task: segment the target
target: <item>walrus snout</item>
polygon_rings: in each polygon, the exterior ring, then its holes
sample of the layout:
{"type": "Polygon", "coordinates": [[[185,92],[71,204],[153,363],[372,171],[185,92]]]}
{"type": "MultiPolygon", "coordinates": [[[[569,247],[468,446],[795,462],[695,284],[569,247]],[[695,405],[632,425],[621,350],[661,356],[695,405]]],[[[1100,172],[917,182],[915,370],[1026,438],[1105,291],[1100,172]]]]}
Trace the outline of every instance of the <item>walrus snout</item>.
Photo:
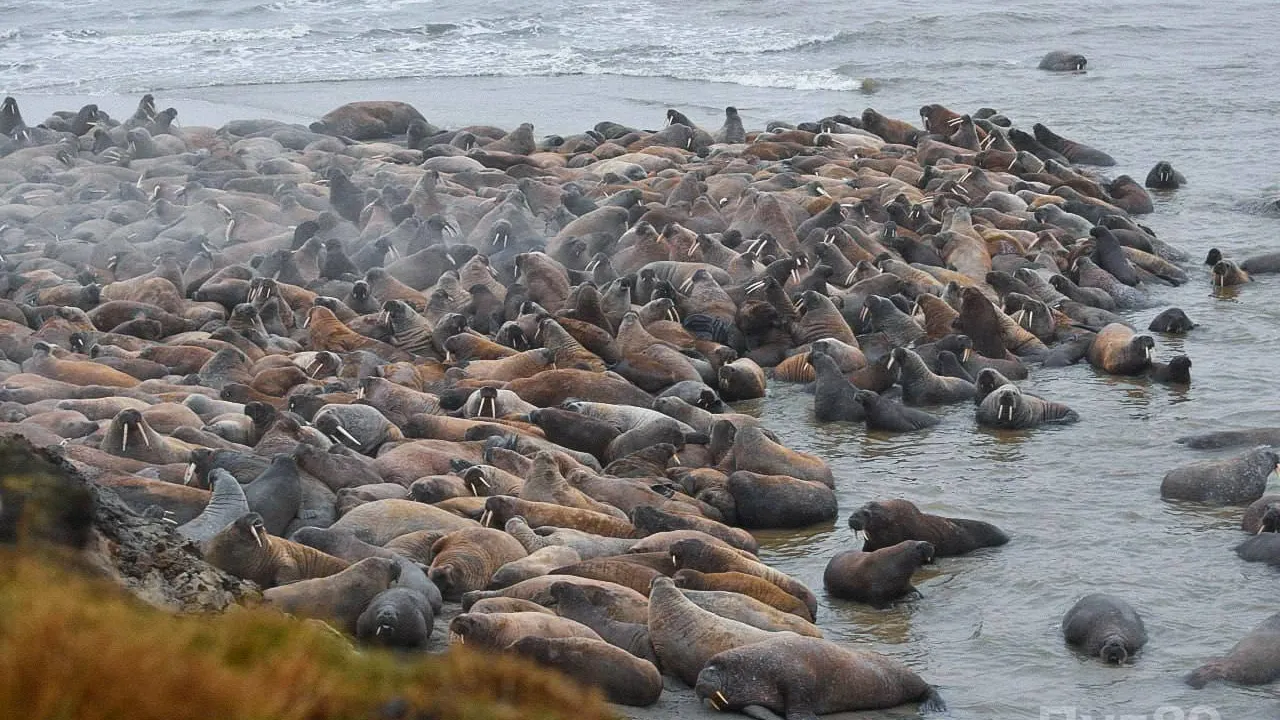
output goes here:
{"type": "Polygon", "coordinates": [[[1106,662],[1110,664],[1121,665],[1127,661],[1128,653],[1122,640],[1114,638],[1106,641],[1100,651],[1100,657],[1106,662]]]}

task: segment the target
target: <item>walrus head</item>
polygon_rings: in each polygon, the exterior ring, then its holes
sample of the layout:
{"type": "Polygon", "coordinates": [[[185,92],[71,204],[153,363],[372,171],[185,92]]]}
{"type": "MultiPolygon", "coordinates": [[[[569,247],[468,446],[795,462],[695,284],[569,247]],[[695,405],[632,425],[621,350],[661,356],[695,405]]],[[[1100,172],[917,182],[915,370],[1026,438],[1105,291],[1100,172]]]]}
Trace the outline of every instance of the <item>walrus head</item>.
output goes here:
{"type": "Polygon", "coordinates": [[[695,688],[695,692],[699,698],[705,700],[717,711],[722,711],[734,709],[739,706],[733,704],[725,694],[726,679],[724,670],[713,660],[700,671],[697,677],[695,688]]]}
{"type": "Polygon", "coordinates": [[[999,393],[997,400],[997,420],[1002,421],[1013,422],[1018,405],[1018,393],[1002,389],[999,393]]]}
{"type": "Polygon", "coordinates": [[[1128,660],[1128,652],[1122,639],[1118,637],[1110,637],[1103,644],[1099,651],[1099,657],[1109,664],[1122,665],[1128,660]]]}
{"type": "Polygon", "coordinates": [[[1273,533],[1280,532],[1280,508],[1273,504],[1268,505],[1262,516],[1258,533],[1269,532],[1273,533]]]}

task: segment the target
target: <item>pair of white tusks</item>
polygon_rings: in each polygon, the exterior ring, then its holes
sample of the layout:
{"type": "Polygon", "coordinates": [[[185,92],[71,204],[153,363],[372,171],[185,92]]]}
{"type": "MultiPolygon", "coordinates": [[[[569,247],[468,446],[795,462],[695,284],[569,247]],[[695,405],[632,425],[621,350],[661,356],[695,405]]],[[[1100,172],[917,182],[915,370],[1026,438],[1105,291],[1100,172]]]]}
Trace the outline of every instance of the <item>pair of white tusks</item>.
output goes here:
{"type": "MultiPolygon", "coordinates": [[[[122,430],[122,439],[121,450],[123,451],[127,450],[128,445],[129,427],[129,423],[124,423],[122,430]]],[[[147,448],[151,448],[149,440],[144,432],[141,433],[144,444],[147,448]]]]}
{"type": "Polygon", "coordinates": [[[480,397],[479,406],[477,412],[477,417],[490,417],[496,419],[496,398],[480,397]],[[488,414],[486,414],[486,408],[488,408],[488,414]]]}
{"type": "Polygon", "coordinates": [[[257,544],[260,548],[265,546],[267,543],[263,540],[262,534],[265,534],[265,531],[260,531],[260,528],[256,525],[251,526],[251,531],[257,544]]]}
{"type": "Polygon", "coordinates": [[[1012,422],[1013,416],[1013,408],[1001,405],[998,410],[998,414],[997,419],[1002,421],[1006,419],[1005,416],[1008,415],[1008,420],[1012,422]]]}
{"type": "Polygon", "coordinates": [[[482,527],[488,527],[493,515],[492,511],[486,509],[482,514],[480,519],[480,523],[482,527]]]}
{"type": "Polygon", "coordinates": [[[728,707],[729,703],[727,699],[721,691],[717,691],[714,696],[708,698],[716,711],[721,711],[724,707],[728,707]]]}

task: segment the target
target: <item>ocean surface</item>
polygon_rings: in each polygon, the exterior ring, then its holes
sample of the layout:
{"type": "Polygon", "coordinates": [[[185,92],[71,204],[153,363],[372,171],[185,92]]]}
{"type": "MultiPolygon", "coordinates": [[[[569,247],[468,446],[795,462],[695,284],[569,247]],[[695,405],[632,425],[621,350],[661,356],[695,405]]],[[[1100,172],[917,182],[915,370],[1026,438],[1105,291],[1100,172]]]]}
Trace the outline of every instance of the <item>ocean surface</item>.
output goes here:
{"type": "MultiPolygon", "coordinates": [[[[183,2],[142,0],[0,0],[0,93],[18,96],[28,121],[93,100],[116,117],[126,117],[145,91],[189,125],[267,116],[306,123],[347,100],[393,99],[411,102],[437,125],[534,123],[538,133],[576,133],[604,119],[655,129],[672,106],[709,128],[719,127],[725,105],[737,105],[750,129],[775,118],[795,122],[870,108],[917,123],[919,106],[936,102],[961,111],[994,106],[1025,128],[1036,122],[1113,154],[1121,172],[1141,179],[1157,160],[1169,160],[1189,178],[1186,188],[1156,197],[1156,212],[1142,221],[1192,256],[1190,284],[1154,292],[1160,306],[1130,314],[1142,328],[1161,308],[1177,304],[1202,326],[1183,339],[1156,338],[1159,359],[1186,352],[1194,360],[1192,387],[1181,390],[1099,375],[1086,366],[1034,370],[1026,389],[1076,408],[1080,424],[1028,433],[995,433],[976,428],[969,405],[944,408],[942,424],[927,432],[891,437],[870,436],[859,426],[813,423],[810,396],[782,385],[753,408],[793,447],[822,454],[835,468],[841,508],[838,523],[801,533],[773,533],[764,541],[766,560],[808,583],[820,596],[819,622],[830,638],[901,658],[941,689],[954,718],[1098,718],[1123,715],[1170,720],[1280,717],[1277,687],[1185,686],[1182,675],[1221,652],[1280,607],[1278,570],[1237,560],[1240,510],[1170,504],[1159,499],[1160,479],[1172,467],[1209,457],[1172,443],[1179,435],[1227,427],[1279,424],[1280,278],[1265,277],[1236,291],[1214,293],[1200,259],[1215,245],[1232,258],[1280,248],[1280,219],[1257,208],[1279,193],[1280,12],[1274,2],[916,2],[745,1],[511,2],[316,0],[183,2]],[[854,541],[845,520],[863,502],[891,497],[908,497],[928,511],[994,521],[1014,538],[1006,547],[941,561],[918,576],[922,598],[882,612],[825,598],[820,577],[828,558],[854,541]],[[1060,617],[1080,596],[1097,590],[1128,597],[1145,618],[1151,642],[1131,666],[1116,669],[1079,657],[1063,646],[1060,617]],[[1088,73],[1056,76],[1035,69],[1040,55],[1058,47],[1087,55],[1088,73]]],[[[642,717],[710,716],[686,690],[676,690],[642,717]]],[[[903,708],[866,717],[908,717],[915,710],[903,708]]]]}

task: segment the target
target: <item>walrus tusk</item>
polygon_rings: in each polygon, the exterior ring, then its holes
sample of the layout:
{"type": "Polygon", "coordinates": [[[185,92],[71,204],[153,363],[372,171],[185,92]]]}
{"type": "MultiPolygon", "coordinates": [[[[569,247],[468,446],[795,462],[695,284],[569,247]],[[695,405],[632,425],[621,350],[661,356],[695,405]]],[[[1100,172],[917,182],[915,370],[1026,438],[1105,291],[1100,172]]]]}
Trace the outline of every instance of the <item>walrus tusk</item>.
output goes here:
{"type": "Polygon", "coordinates": [[[128,441],[128,436],[129,426],[126,422],[122,427],[122,435],[121,450],[122,452],[127,451],[128,441]]]}
{"type": "Polygon", "coordinates": [[[338,424],[336,431],[341,437],[349,441],[354,446],[358,447],[362,444],[348,432],[345,428],[338,424]]]}
{"type": "Polygon", "coordinates": [[[682,464],[678,454],[679,453],[673,453],[672,458],[675,462],[678,465],[682,464]]]}
{"type": "Polygon", "coordinates": [[[151,446],[148,438],[145,432],[140,430],[141,435],[144,441],[144,445],[149,449],[151,446]]]}
{"type": "Polygon", "coordinates": [[[894,354],[890,353],[889,358],[886,364],[886,369],[891,370],[895,364],[895,360],[893,355],[894,354]]]}
{"type": "Polygon", "coordinates": [[[679,316],[677,312],[674,308],[668,308],[666,315],[669,320],[673,322],[679,322],[679,316]]]}
{"type": "Polygon", "coordinates": [[[365,388],[361,385],[356,391],[355,396],[357,400],[365,398],[365,388]]]}
{"type": "Polygon", "coordinates": [[[480,519],[480,523],[482,527],[488,527],[490,521],[492,517],[492,511],[486,509],[482,514],[480,519]]]}
{"type": "Polygon", "coordinates": [[[189,486],[196,472],[196,467],[195,463],[189,463],[184,473],[183,484],[189,486]]]}
{"type": "Polygon", "coordinates": [[[727,699],[721,691],[716,691],[715,696],[724,706],[728,707],[729,703],[727,699]]]}
{"type": "Polygon", "coordinates": [[[685,281],[680,287],[680,292],[687,295],[692,288],[693,284],[692,276],[685,281]]]}
{"type": "Polygon", "coordinates": [[[265,546],[264,542],[260,535],[260,530],[255,524],[251,529],[252,533],[257,544],[260,548],[265,546]]]}
{"type": "Polygon", "coordinates": [[[962,362],[968,362],[972,355],[972,350],[968,348],[965,348],[962,354],[962,362]]]}

